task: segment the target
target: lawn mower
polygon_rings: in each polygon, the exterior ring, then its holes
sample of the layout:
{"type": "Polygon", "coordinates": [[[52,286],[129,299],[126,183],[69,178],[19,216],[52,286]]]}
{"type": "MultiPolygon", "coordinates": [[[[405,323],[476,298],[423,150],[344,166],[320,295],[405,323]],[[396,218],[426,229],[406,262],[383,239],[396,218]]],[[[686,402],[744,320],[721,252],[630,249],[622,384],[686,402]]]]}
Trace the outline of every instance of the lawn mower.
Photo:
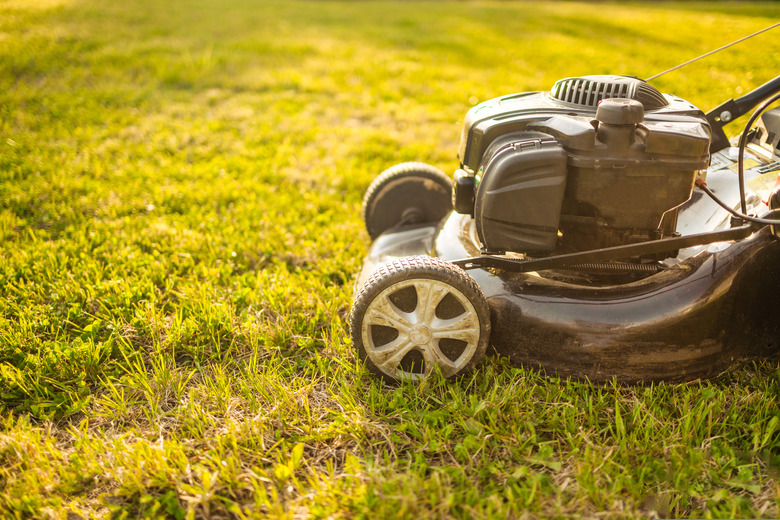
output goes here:
{"type": "Polygon", "coordinates": [[[780,342],[780,107],[771,107],[780,97],[780,76],[744,96],[726,102],[706,113],[678,96],[661,92],[644,80],[632,76],[596,75],[558,80],[550,90],[504,96],[475,105],[465,117],[458,155],[460,166],[452,177],[432,166],[417,162],[397,164],[379,175],[364,193],[363,216],[372,244],[359,275],[350,320],[352,341],[369,370],[389,380],[420,379],[435,371],[451,378],[475,367],[490,346],[516,364],[544,369],[547,373],[593,380],[676,381],[715,376],[744,360],[778,354],[780,342]],[[723,126],[757,107],[737,141],[729,142],[723,126]]]}

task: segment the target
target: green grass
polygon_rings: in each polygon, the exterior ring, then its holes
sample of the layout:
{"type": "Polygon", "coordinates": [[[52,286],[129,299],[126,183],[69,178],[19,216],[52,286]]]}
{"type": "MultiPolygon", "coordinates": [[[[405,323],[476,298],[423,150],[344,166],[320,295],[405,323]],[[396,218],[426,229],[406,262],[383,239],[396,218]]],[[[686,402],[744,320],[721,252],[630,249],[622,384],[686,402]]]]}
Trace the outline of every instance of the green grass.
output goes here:
{"type": "MultiPolygon", "coordinates": [[[[352,284],[369,243],[359,215],[362,193],[376,174],[398,161],[424,160],[451,172],[455,167],[460,119],[475,102],[511,92],[548,89],[560,77],[591,73],[624,73],[645,77],[777,21],[780,3],[620,4],[481,2],[180,1],[0,0],[0,412],[0,517],[276,517],[423,518],[632,517],[780,517],[780,365],[775,361],[751,365],[712,382],[626,387],[547,378],[492,357],[463,379],[388,387],[358,365],[346,331],[352,284]]],[[[706,109],[770,80],[780,67],[778,30],[654,82],[706,109]]]]}

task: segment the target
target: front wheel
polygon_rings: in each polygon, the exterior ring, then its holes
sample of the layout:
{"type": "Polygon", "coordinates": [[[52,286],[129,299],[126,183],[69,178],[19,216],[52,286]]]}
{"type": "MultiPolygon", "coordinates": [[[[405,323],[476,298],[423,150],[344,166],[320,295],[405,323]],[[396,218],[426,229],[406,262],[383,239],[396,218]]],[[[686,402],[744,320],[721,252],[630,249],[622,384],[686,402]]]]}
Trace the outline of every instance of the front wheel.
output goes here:
{"type": "Polygon", "coordinates": [[[379,267],[359,289],[350,317],[352,340],[360,356],[370,370],[390,380],[420,379],[439,369],[444,377],[452,377],[470,370],[484,357],[490,334],[490,312],[485,296],[474,280],[461,268],[438,258],[420,256],[402,258],[379,267]]]}

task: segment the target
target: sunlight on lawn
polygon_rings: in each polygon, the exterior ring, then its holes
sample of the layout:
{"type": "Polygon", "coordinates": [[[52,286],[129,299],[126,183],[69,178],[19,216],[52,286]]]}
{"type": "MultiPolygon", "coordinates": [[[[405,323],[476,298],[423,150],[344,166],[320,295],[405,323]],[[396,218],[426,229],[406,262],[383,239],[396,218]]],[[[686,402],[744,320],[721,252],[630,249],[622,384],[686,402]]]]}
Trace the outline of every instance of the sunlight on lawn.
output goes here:
{"type": "MultiPolygon", "coordinates": [[[[582,74],[619,73],[647,77],[770,24],[780,18],[779,3],[388,2],[236,0],[0,1],[0,429],[0,517],[101,516],[133,517],[442,517],[649,517],[653,506],[671,516],[778,516],[780,372],[776,361],[756,363],[712,381],[630,387],[561,380],[490,357],[464,379],[388,387],[358,365],[346,326],[354,282],[369,242],[360,213],[363,193],[375,175],[397,162],[421,160],[453,173],[462,119],[474,103],[514,92],[549,89],[557,79],[582,74]]],[[[775,32],[659,79],[654,85],[706,109],[770,80],[780,69],[780,39],[775,32]]]]}

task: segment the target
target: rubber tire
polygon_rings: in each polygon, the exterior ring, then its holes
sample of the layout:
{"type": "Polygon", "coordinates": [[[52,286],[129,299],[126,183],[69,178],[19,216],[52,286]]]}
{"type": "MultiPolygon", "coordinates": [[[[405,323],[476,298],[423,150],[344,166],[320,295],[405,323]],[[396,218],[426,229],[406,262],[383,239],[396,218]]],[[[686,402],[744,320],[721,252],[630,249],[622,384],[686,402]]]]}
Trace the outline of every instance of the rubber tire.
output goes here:
{"type": "Polygon", "coordinates": [[[370,239],[374,240],[383,232],[394,227],[402,222],[406,213],[406,223],[411,224],[441,221],[452,209],[452,181],[444,172],[430,165],[419,162],[408,162],[398,164],[382,172],[370,185],[364,195],[362,206],[362,214],[370,239]],[[413,209],[411,219],[408,211],[413,209]]]}
{"type": "Polygon", "coordinates": [[[489,343],[491,327],[489,306],[483,292],[474,280],[461,268],[440,258],[425,256],[413,256],[398,259],[384,264],[375,270],[358,291],[350,315],[351,338],[360,358],[370,371],[389,382],[394,382],[404,379],[416,379],[416,377],[406,377],[396,369],[396,373],[390,373],[379,368],[367,351],[363,338],[364,319],[367,311],[376,298],[389,288],[395,285],[412,280],[434,280],[443,282],[462,294],[471,304],[478,322],[479,335],[476,346],[470,359],[454,373],[444,374],[448,379],[470,371],[484,356],[489,343]]]}

